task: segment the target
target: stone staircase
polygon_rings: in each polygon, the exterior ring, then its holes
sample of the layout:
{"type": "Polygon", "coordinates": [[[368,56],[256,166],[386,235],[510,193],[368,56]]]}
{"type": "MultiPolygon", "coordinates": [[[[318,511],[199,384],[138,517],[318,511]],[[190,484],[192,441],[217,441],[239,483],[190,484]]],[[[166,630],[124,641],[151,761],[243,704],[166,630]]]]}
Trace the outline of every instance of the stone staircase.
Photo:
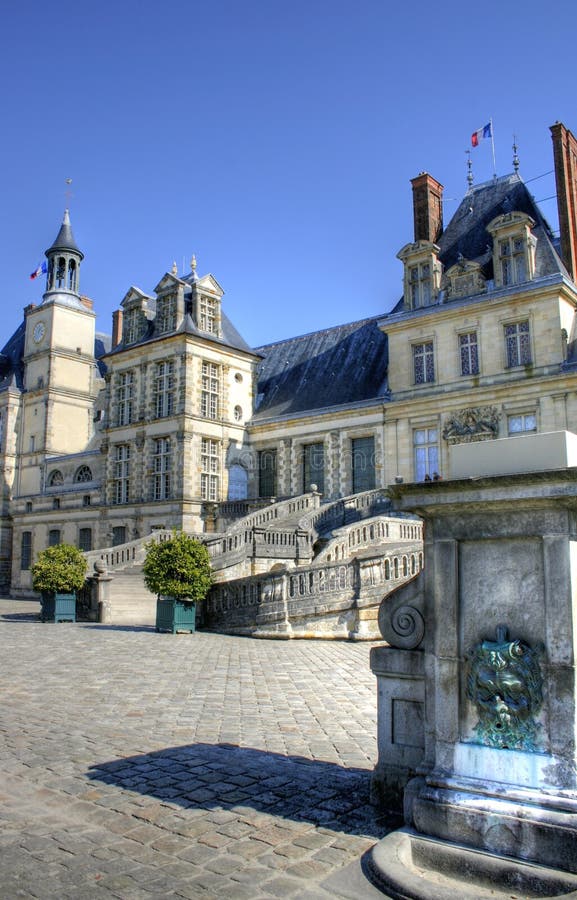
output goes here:
{"type": "MultiPolygon", "coordinates": [[[[415,563],[422,541],[422,525],[413,519],[408,522],[386,515],[391,505],[385,490],[374,490],[321,505],[319,494],[311,493],[272,504],[256,510],[236,521],[222,534],[200,534],[192,535],[205,544],[211,557],[215,584],[210,595],[217,596],[220,587],[243,584],[251,597],[257,590],[259,598],[267,596],[266,580],[270,572],[307,572],[308,584],[319,583],[319,593],[325,589],[325,581],[320,568],[345,562],[350,566],[357,558],[382,556],[386,548],[410,543],[413,549],[413,561],[406,571],[420,569],[420,562],[415,563]]],[[[151,626],[155,624],[156,598],[145,587],[141,570],[149,540],[162,541],[171,537],[171,531],[155,531],[149,536],[120,546],[87,553],[88,571],[92,573],[92,615],[115,625],[151,626]]],[[[208,625],[227,631],[218,615],[209,614],[217,608],[207,602],[203,605],[208,625]]],[[[356,573],[346,575],[352,585],[360,571],[357,564],[356,573]]],[[[402,578],[403,564],[397,562],[397,579],[402,578]]],[[[327,570],[327,587],[334,576],[327,570]]]]}

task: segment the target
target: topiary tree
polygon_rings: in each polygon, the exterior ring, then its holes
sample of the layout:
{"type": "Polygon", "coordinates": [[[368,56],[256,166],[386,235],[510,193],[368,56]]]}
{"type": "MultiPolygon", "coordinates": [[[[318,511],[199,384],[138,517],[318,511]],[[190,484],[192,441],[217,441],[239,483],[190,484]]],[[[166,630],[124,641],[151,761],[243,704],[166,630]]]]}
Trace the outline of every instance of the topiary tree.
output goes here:
{"type": "Polygon", "coordinates": [[[205,599],[212,582],[212,573],[209,553],[204,545],[179,531],[166,541],[162,542],[150,541],[146,546],[147,552],[143,568],[144,580],[147,587],[152,593],[173,597],[182,600],[187,599],[197,602],[205,599]]]}
{"type": "Polygon", "coordinates": [[[84,554],[77,547],[67,544],[58,544],[41,551],[36,562],[32,567],[32,585],[34,590],[44,594],[61,593],[73,593],[80,589],[84,586],[87,564],[84,554]]]}

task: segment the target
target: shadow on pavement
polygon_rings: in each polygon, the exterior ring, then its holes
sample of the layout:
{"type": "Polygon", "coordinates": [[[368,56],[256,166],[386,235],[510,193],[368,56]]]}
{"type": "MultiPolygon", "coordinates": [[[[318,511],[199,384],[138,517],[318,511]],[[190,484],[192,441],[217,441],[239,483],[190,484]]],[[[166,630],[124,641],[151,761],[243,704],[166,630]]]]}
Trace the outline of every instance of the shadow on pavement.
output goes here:
{"type": "Polygon", "coordinates": [[[189,808],[221,808],[226,810],[247,807],[272,815],[308,822],[353,834],[360,834],[379,839],[402,824],[400,816],[374,809],[369,800],[371,770],[345,767],[333,763],[232,745],[198,743],[112,761],[93,767],[88,771],[91,779],[189,808]]]}

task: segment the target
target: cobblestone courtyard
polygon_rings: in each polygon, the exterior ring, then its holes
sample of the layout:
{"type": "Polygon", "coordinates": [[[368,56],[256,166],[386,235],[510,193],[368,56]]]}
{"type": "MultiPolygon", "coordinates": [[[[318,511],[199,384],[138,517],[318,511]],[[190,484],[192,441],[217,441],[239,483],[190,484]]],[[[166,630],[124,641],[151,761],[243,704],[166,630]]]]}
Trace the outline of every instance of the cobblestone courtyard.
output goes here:
{"type": "Polygon", "coordinates": [[[351,893],[344,876],[371,845],[396,824],[369,805],[370,774],[376,759],[376,683],[369,666],[370,645],[323,641],[264,641],[202,633],[174,636],[143,628],[116,628],[79,623],[41,624],[36,603],[0,600],[2,714],[0,726],[0,897],[52,898],[120,897],[249,898],[290,897],[311,898],[380,896],[369,885],[351,893]]]}

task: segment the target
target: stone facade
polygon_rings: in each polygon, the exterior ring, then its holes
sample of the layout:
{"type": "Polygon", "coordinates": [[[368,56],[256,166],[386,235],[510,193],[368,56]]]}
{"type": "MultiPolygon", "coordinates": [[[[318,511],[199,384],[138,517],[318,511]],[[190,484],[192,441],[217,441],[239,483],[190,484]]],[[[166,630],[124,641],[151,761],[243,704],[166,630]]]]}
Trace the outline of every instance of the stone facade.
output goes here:
{"type": "MultiPolygon", "coordinates": [[[[534,432],[577,431],[577,290],[571,274],[571,239],[556,240],[517,172],[470,188],[447,227],[442,222],[442,185],[426,173],[414,180],[415,234],[401,236],[404,295],[389,313],[256,348],[249,347],[226,316],[223,290],[212,275],[198,276],[194,257],[188,273],[165,272],[151,295],[131,286],[114,317],[113,341],[95,333],[93,304],[79,293],[82,254],[73,238],[68,215],[47,255],[47,283],[41,303],[26,308],[24,322],[0,353],[0,447],[4,476],[0,514],[0,580],[17,595],[30,592],[30,566],[38,552],[51,541],[64,540],[98,550],[176,527],[192,532],[222,531],[252,505],[307,493],[314,483],[325,501],[394,484],[448,477],[460,445],[534,432]]],[[[574,234],[576,213],[564,194],[575,188],[567,158],[576,142],[564,126],[552,128],[560,181],[561,228],[574,234]]]]}

